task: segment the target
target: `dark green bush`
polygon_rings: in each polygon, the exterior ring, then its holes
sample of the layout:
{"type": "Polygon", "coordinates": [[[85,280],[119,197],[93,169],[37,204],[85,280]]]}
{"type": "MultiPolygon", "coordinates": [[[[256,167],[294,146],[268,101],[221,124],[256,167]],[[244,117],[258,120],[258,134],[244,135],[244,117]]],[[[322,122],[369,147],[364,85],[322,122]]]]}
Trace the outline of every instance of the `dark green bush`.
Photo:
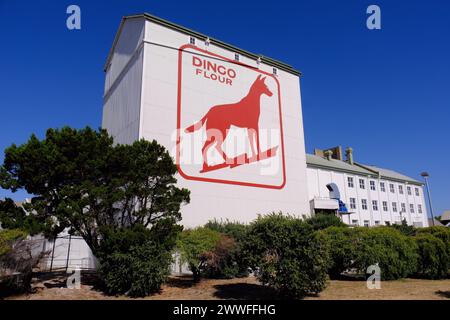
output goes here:
{"type": "Polygon", "coordinates": [[[401,224],[394,224],[389,226],[399,231],[403,234],[407,236],[414,236],[416,233],[418,229],[411,225],[408,225],[406,219],[403,219],[401,224]]]}
{"type": "Polygon", "coordinates": [[[417,234],[430,234],[443,241],[446,247],[447,253],[450,257],[450,228],[442,226],[432,226],[425,228],[421,228],[417,230],[417,234]]]}
{"type": "Polygon", "coordinates": [[[100,245],[96,255],[100,262],[99,273],[103,282],[105,290],[108,294],[126,294],[134,297],[141,296],[145,296],[159,291],[162,284],[166,279],[170,273],[170,266],[172,262],[172,251],[174,247],[177,234],[181,227],[174,225],[169,221],[161,221],[156,224],[149,230],[141,225],[129,228],[101,228],[103,240],[100,245]]]}
{"type": "Polygon", "coordinates": [[[314,230],[320,230],[325,229],[332,226],[343,227],[347,227],[347,225],[346,224],[342,222],[340,218],[333,214],[318,213],[313,216],[307,219],[306,218],[306,222],[312,226],[314,230]]]}
{"type": "Polygon", "coordinates": [[[243,247],[246,235],[249,226],[238,222],[212,220],[207,223],[205,227],[223,234],[233,239],[234,245],[230,246],[230,240],[223,239],[218,245],[215,250],[217,253],[212,252],[212,254],[222,258],[215,263],[213,267],[210,267],[207,276],[214,278],[227,278],[244,277],[248,276],[249,272],[248,263],[247,265],[245,255],[243,252],[243,247]],[[228,250],[225,254],[226,249],[228,250]]]}
{"type": "Polygon", "coordinates": [[[389,227],[378,227],[376,228],[355,228],[355,232],[358,232],[354,258],[352,266],[354,268],[362,274],[364,274],[370,265],[378,264],[381,270],[381,278],[384,280],[392,280],[407,277],[415,272],[418,257],[416,244],[412,238],[404,235],[399,231],[389,227]]]}
{"type": "Polygon", "coordinates": [[[309,294],[316,294],[325,288],[327,277],[328,253],[327,243],[321,234],[315,232],[310,224],[304,222],[299,219],[279,214],[274,213],[260,218],[253,222],[250,226],[245,244],[245,251],[249,259],[249,264],[259,280],[263,283],[273,287],[283,294],[297,298],[309,294]]]}
{"type": "Polygon", "coordinates": [[[330,258],[328,270],[330,277],[335,278],[339,277],[343,272],[351,268],[357,253],[357,246],[360,239],[359,235],[362,228],[337,227],[333,226],[323,230],[321,232],[329,244],[330,258]]]}
{"type": "Polygon", "coordinates": [[[450,262],[450,258],[447,252],[444,242],[430,233],[422,232],[417,235],[415,239],[418,249],[419,257],[417,265],[417,276],[432,279],[439,279],[446,278],[448,274],[450,262]]]}

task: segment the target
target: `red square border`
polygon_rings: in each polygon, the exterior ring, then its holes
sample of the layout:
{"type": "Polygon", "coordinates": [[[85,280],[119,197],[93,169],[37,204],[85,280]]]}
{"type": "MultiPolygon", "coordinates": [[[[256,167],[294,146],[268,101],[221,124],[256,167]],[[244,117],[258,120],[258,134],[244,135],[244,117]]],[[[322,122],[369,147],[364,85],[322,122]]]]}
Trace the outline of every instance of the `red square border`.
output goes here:
{"type": "Polygon", "coordinates": [[[284,151],[284,141],[283,134],[282,115],[281,98],[280,85],[278,79],[274,75],[245,64],[241,63],[211,52],[199,48],[190,44],[186,44],[179,47],[178,64],[178,84],[177,107],[177,129],[176,152],[176,165],[181,176],[188,180],[193,180],[205,182],[228,184],[272,189],[280,189],[284,188],[286,181],[285,156],[284,151]],[[279,116],[280,120],[280,131],[282,166],[282,176],[283,180],[280,185],[273,185],[239,181],[192,176],[186,174],[182,169],[180,163],[180,141],[181,119],[181,100],[182,78],[182,56],[185,49],[192,49],[198,51],[204,55],[216,57],[239,66],[247,68],[270,77],[274,79],[277,85],[278,93],[279,116]]]}

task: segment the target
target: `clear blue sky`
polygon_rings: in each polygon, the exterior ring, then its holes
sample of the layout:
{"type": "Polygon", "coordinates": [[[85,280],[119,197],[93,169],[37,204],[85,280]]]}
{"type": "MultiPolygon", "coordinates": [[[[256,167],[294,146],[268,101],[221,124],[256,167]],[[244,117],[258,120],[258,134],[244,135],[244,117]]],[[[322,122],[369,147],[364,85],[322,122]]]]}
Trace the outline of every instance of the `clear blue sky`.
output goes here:
{"type": "MultiPolygon", "coordinates": [[[[293,65],[304,73],[301,81],[306,151],[338,145],[354,147],[355,161],[393,169],[418,179],[422,170],[429,170],[432,195],[436,214],[450,207],[450,1],[320,1],[156,1],[34,1],[0,0],[0,150],[14,143],[24,143],[32,132],[42,137],[47,128],[67,125],[78,127],[101,125],[102,97],[104,80],[103,65],[122,16],[135,13],[148,12],[253,52],[263,54],[293,65]],[[82,23],[80,32],[66,29],[66,9],[71,3],[81,6],[82,23]],[[366,7],[374,3],[381,7],[382,29],[371,31],[366,28],[366,7]]],[[[9,196],[7,192],[0,190],[0,197],[9,196]]],[[[13,196],[19,199],[25,195],[19,193],[13,196]]]]}

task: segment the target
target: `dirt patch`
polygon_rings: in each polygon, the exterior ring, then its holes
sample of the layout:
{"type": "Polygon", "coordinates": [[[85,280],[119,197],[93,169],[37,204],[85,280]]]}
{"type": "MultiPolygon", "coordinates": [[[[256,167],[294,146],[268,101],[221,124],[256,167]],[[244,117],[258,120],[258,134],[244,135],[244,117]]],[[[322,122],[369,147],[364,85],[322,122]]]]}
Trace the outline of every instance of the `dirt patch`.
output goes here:
{"type": "MultiPolygon", "coordinates": [[[[329,281],[327,288],[317,296],[304,298],[308,300],[324,300],[328,299],[345,300],[391,300],[404,299],[408,300],[417,299],[434,300],[441,299],[446,300],[450,299],[450,279],[444,280],[403,279],[395,281],[382,281],[380,290],[368,290],[365,281],[345,280],[333,280],[329,281]]],[[[194,300],[237,299],[280,299],[275,291],[268,287],[262,285],[253,277],[219,280],[207,279],[195,284],[190,277],[171,277],[167,283],[163,286],[161,292],[144,298],[151,300],[177,300],[181,299],[194,300]]],[[[7,299],[32,300],[94,300],[131,299],[125,296],[107,296],[98,289],[96,275],[83,275],[81,289],[66,289],[66,282],[67,276],[63,274],[43,274],[33,279],[33,293],[29,294],[10,297],[7,299]]]]}

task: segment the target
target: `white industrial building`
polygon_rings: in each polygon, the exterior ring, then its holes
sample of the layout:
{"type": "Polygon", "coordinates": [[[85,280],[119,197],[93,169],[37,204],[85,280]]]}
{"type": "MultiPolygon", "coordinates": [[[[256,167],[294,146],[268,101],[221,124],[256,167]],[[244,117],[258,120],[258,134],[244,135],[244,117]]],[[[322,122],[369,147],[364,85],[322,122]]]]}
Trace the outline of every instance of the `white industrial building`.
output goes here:
{"type": "MultiPolygon", "coordinates": [[[[176,161],[179,170],[178,185],[191,190],[191,202],[182,207],[182,223],[186,228],[201,225],[212,219],[227,219],[246,223],[255,219],[257,215],[280,211],[304,218],[320,211],[339,215],[345,223],[357,226],[373,226],[400,223],[404,218],[409,224],[421,227],[428,226],[427,214],[422,183],[393,171],[355,162],[350,148],[345,159],[340,147],[327,150],[315,150],[314,154],[306,154],[305,149],[299,77],[300,73],[288,65],[260,55],[256,55],[207,36],[148,14],[123,17],[106,62],[102,127],[115,137],[115,142],[125,144],[141,139],[156,140],[170,151],[176,161]],[[228,130],[221,145],[218,136],[213,136],[216,145],[208,145],[208,127],[219,131],[228,130]]],[[[56,246],[54,268],[82,266],[90,269],[96,261],[83,241],[63,237],[56,246]],[[67,258],[69,239],[73,250],[67,258]]],[[[44,248],[49,249],[49,243],[43,243],[44,248]]]]}

